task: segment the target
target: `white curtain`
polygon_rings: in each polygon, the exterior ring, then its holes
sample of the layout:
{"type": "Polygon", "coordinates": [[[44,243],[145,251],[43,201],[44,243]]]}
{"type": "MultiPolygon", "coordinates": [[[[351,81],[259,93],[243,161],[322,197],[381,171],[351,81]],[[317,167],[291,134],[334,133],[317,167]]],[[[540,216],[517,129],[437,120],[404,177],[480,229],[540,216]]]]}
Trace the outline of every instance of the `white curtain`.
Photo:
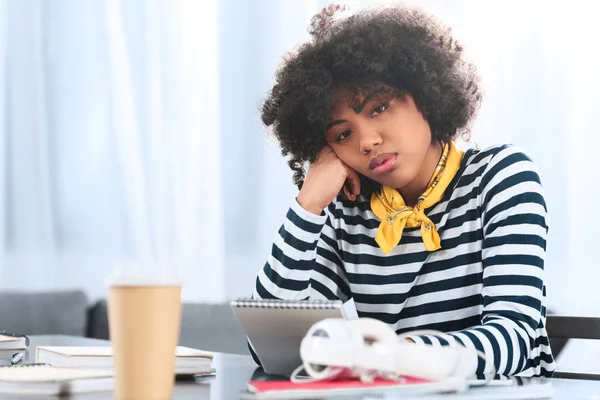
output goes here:
{"type": "Polygon", "coordinates": [[[172,264],[185,280],[184,299],[216,301],[224,299],[224,260],[220,162],[218,16],[217,1],[151,1],[5,0],[2,4],[2,80],[1,193],[2,205],[0,286],[4,289],[57,289],[78,287],[85,289],[92,298],[106,295],[103,281],[116,262],[136,260],[172,264]]]}

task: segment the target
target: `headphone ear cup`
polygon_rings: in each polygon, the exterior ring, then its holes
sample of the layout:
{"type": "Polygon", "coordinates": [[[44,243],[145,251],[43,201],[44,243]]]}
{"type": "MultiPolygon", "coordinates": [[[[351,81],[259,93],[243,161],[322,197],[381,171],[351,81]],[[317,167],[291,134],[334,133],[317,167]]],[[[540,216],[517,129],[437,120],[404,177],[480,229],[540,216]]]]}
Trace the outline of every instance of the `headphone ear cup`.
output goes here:
{"type": "Polygon", "coordinates": [[[313,325],[309,330],[302,341],[300,347],[300,355],[306,372],[312,377],[316,379],[323,379],[338,376],[343,371],[348,368],[353,368],[355,361],[355,336],[348,327],[346,320],[339,318],[332,318],[323,320],[313,325]]]}

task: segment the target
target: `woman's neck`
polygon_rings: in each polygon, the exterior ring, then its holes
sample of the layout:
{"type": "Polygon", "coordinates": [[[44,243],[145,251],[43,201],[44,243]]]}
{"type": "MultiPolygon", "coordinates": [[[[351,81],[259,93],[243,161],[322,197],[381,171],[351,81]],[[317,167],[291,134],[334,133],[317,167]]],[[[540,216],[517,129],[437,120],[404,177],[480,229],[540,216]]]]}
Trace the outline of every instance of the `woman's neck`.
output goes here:
{"type": "Polygon", "coordinates": [[[419,173],[409,184],[398,190],[407,205],[411,207],[415,206],[419,197],[425,192],[439,161],[442,154],[442,145],[438,142],[433,142],[429,147],[419,173]]]}

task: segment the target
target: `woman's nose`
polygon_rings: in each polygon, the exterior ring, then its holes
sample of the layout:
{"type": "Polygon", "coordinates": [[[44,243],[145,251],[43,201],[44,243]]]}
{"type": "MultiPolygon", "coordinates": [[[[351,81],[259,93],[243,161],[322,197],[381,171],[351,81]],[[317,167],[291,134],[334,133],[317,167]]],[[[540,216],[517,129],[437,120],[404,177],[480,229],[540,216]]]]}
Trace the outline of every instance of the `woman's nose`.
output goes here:
{"type": "Polygon", "coordinates": [[[380,134],[375,131],[371,131],[363,134],[362,135],[360,143],[360,150],[362,154],[367,155],[372,152],[375,147],[382,144],[382,138],[380,134]]]}

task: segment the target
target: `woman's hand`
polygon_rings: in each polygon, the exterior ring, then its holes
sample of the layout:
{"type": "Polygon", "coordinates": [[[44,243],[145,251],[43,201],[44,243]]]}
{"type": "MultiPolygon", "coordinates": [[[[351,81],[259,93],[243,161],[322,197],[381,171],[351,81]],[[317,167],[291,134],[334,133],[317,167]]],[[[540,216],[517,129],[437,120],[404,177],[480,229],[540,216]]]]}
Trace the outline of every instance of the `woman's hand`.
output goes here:
{"type": "Polygon", "coordinates": [[[310,165],[302,188],[297,198],[298,203],[306,210],[319,216],[325,208],[332,202],[343,187],[344,192],[350,200],[355,200],[360,191],[360,181],[358,173],[350,168],[342,161],[336,155],[329,145],[326,145],[317,156],[316,160],[310,165]]]}

